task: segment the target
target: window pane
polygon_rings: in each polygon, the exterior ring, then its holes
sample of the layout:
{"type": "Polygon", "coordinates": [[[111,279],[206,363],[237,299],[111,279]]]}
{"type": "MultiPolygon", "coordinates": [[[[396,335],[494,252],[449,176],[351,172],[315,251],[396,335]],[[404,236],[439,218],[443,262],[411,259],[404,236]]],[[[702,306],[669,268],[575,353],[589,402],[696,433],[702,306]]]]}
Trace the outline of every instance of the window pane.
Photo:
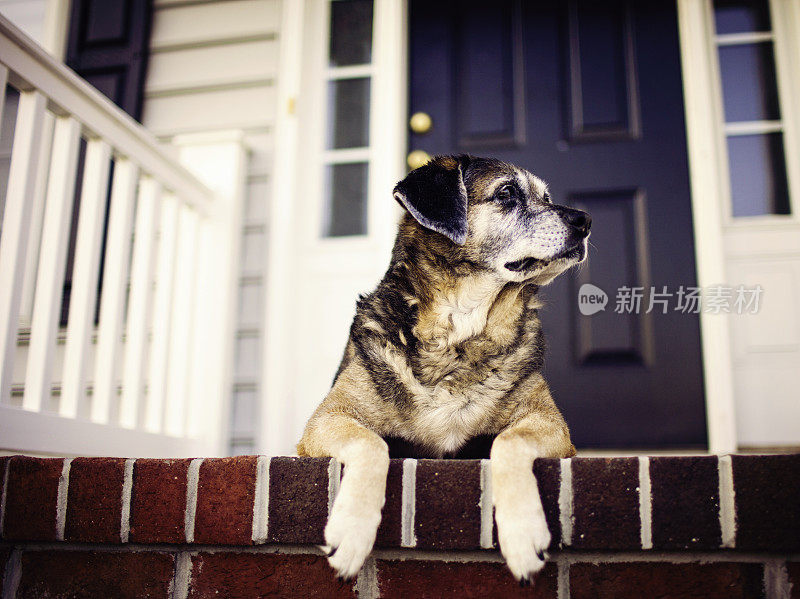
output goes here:
{"type": "Polygon", "coordinates": [[[367,234],[367,195],[368,167],[367,163],[353,163],[328,165],[326,169],[326,184],[327,204],[324,218],[322,236],[329,237],[367,234]]]}
{"type": "Polygon", "coordinates": [[[357,64],[366,64],[371,62],[373,6],[373,0],[333,0],[331,4],[331,20],[330,43],[330,66],[341,66],[357,64]]]}
{"type": "Polygon", "coordinates": [[[771,27],[768,4],[767,0],[716,0],[714,4],[714,8],[717,34],[748,32],[758,32],[769,31],[771,27]]]}
{"type": "Polygon", "coordinates": [[[780,133],[757,135],[735,136],[728,137],[728,147],[732,205],[733,216],[749,216],[767,214],[786,214],[790,213],[782,134],[780,133]]]}
{"type": "Polygon", "coordinates": [[[719,48],[720,65],[726,122],[780,119],[780,114],[772,42],[726,46],[719,48]]]}
{"type": "Polygon", "coordinates": [[[370,84],[370,78],[355,78],[351,79],[332,80],[328,84],[328,125],[327,148],[334,149],[360,147],[368,146],[369,142],[370,84]]]}

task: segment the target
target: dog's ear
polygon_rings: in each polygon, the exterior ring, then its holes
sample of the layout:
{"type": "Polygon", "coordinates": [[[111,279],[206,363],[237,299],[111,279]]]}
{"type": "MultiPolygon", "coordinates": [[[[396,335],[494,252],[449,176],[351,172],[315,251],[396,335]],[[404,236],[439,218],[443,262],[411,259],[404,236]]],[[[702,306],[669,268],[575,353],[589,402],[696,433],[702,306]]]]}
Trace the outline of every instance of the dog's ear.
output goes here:
{"type": "Polygon", "coordinates": [[[444,235],[460,246],[465,243],[467,231],[467,193],[462,174],[462,163],[466,164],[466,157],[437,156],[423,166],[412,171],[394,188],[393,195],[421,225],[444,235]]]}

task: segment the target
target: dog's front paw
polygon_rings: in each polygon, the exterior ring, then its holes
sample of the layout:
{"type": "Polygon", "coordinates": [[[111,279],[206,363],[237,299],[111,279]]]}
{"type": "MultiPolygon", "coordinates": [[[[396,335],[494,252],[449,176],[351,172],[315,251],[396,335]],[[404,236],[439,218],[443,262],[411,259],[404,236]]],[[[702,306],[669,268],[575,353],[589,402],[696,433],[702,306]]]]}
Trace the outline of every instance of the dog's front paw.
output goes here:
{"type": "Polygon", "coordinates": [[[354,577],[360,570],[366,558],[372,549],[381,517],[380,509],[371,511],[363,506],[358,506],[340,494],[335,502],[325,529],[325,540],[330,549],[328,560],[330,565],[337,571],[338,576],[348,579],[354,577]]]}
{"type": "Polygon", "coordinates": [[[546,557],[546,549],[550,546],[551,536],[542,510],[521,510],[514,513],[505,513],[499,508],[496,513],[498,536],[501,551],[514,577],[522,583],[530,583],[533,576],[543,568],[546,557]]]}

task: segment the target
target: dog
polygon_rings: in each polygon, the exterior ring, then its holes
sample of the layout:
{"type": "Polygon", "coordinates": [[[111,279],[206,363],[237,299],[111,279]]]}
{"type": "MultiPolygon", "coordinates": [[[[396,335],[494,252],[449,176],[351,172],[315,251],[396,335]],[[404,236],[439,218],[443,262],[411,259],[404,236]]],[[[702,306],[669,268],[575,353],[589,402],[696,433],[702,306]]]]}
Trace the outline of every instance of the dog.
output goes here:
{"type": "Polygon", "coordinates": [[[464,457],[459,453],[481,438],[491,439],[490,454],[492,493],[500,549],[513,576],[525,585],[543,567],[550,538],[532,466],[536,457],[564,458],[575,455],[568,428],[542,376],[544,341],[538,311],[537,290],[571,267],[585,260],[592,218],[585,212],[552,203],[546,183],[526,170],[495,159],[460,156],[438,156],[408,174],[393,190],[394,198],[405,208],[388,270],[374,292],[359,298],[344,355],[329,393],[309,419],[297,448],[299,456],[333,457],[345,465],[344,475],[325,529],[329,563],[342,578],[354,577],[373,548],[385,495],[391,447],[398,447],[406,457],[464,457]]]}

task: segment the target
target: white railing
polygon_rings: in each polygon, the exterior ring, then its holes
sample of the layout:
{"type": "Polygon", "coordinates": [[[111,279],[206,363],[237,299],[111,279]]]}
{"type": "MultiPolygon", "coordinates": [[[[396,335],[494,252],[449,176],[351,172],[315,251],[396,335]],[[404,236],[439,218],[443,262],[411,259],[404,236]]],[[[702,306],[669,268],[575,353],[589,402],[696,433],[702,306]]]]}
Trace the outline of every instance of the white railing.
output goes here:
{"type": "Polygon", "coordinates": [[[214,303],[214,286],[222,285],[213,219],[220,199],[160,146],[151,134],[0,16],[0,101],[5,99],[6,84],[20,91],[0,240],[0,449],[59,454],[155,456],[219,454],[223,386],[219,364],[224,364],[220,307],[214,303]],[[67,326],[59,329],[60,314],[81,140],[86,140],[67,326]],[[105,251],[101,250],[109,185],[111,190],[105,251]],[[95,323],[101,262],[103,266],[99,321],[95,323]],[[27,294],[31,297],[30,315],[19,324],[27,294]]]}

